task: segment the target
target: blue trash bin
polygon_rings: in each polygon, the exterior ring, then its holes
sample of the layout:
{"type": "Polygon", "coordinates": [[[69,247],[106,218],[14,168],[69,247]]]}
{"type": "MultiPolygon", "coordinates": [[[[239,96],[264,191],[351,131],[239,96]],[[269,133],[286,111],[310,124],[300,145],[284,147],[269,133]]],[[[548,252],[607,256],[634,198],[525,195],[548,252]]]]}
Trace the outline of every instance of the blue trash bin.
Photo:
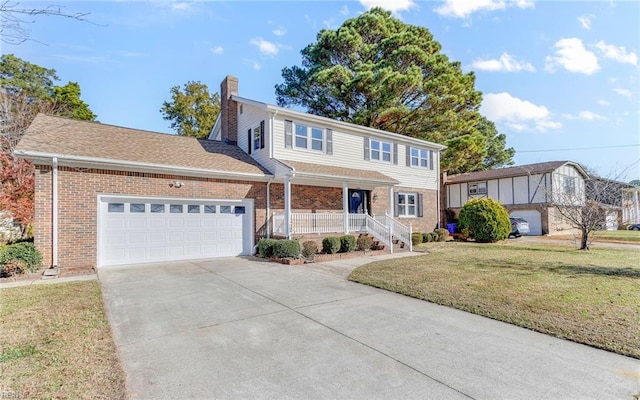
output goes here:
{"type": "Polygon", "coordinates": [[[454,234],[456,231],[457,227],[457,223],[447,223],[447,230],[448,230],[450,234],[454,234]]]}

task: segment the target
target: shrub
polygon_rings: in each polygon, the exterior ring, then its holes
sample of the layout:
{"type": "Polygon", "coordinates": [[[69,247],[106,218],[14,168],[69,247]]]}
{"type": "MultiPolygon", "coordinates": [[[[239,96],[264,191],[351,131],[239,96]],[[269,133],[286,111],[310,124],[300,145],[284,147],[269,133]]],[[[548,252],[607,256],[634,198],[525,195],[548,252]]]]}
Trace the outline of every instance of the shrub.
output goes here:
{"type": "Polygon", "coordinates": [[[373,239],[369,236],[359,236],[357,240],[357,249],[361,251],[365,251],[370,250],[373,244],[373,239]]]}
{"type": "Polygon", "coordinates": [[[278,258],[296,258],[300,256],[301,252],[301,248],[300,243],[296,240],[277,240],[273,247],[273,251],[274,255],[278,258]]]}
{"type": "Polygon", "coordinates": [[[33,243],[29,242],[22,242],[0,247],[0,265],[4,274],[24,273],[28,271],[33,272],[41,268],[42,266],[42,256],[33,243]]]}
{"type": "Polygon", "coordinates": [[[263,257],[270,257],[274,255],[274,246],[277,241],[278,240],[272,239],[261,239],[258,243],[258,250],[259,254],[263,257]]]}
{"type": "Polygon", "coordinates": [[[432,242],[433,240],[433,238],[430,232],[426,232],[422,234],[422,242],[424,243],[428,242],[432,242]]]}
{"type": "MultiPolygon", "coordinates": [[[[439,240],[439,236],[437,232],[430,232],[431,240],[433,242],[437,242],[439,240]]],[[[446,238],[445,239],[446,241],[446,238]]]]}
{"type": "Polygon", "coordinates": [[[357,245],[355,236],[351,235],[345,235],[340,237],[340,248],[339,252],[351,252],[355,250],[357,245]]]}
{"type": "Polygon", "coordinates": [[[309,240],[311,241],[307,241],[303,242],[302,247],[302,255],[306,258],[310,258],[314,256],[318,251],[318,247],[317,242],[309,240]]]}
{"type": "Polygon", "coordinates": [[[489,198],[483,198],[481,199],[474,199],[466,203],[460,211],[459,218],[459,225],[461,229],[469,229],[470,234],[479,242],[494,242],[506,239],[511,231],[511,225],[507,211],[501,203],[489,198]]]}
{"type": "Polygon", "coordinates": [[[323,252],[328,254],[332,254],[336,253],[340,250],[341,244],[340,238],[338,237],[328,237],[323,239],[322,244],[323,252]]]}
{"type": "Polygon", "coordinates": [[[449,231],[447,229],[443,228],[439,228],[434,231],[435,235],[434,241],[440,242],[444,242],[448,239],[449,235],[449,231]]]}
{"type": "Polygon", "coordinates": [[[414,245],[414,246],[422,243],[423,237],[422,233],[418,232],[413,232],[412,235],[411,239],[412,241],[412,245],[414,245]]]}

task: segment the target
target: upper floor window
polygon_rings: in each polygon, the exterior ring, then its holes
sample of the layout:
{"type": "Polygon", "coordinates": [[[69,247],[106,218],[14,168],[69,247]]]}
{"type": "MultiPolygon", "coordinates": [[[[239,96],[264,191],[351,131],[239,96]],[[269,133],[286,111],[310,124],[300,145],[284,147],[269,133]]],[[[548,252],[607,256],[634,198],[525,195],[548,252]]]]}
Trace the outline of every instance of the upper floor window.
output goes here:
{"type": "Polygon", "coordinates": [[[487,183],[485,182],[479,182],[481,183],[477,183],[469,184],[469,195],[486,194],[487,192],[487,183]]]}
{"type": "Polygon", "coordinates": [[[253,129],[253,149],[256,150],[260,149],[262,141],[261,128],[262,127],[258,126],[253,129]]]}
{"type": "Polygon", "coordinates": [[[285,123],[285,147],[323,153],[328,154],[332,154],[333,143],[332,130],[298,123],[286,120],[285,123]]]}
{"type": "Polygon", "coordinates": [[[392,147],[391,143],[370,139],[370,160],[376,160],[386,162],[391,162],[392,147]]]}
{"type": "Polygon", "coordinates": [[[563,181],[563,185],[564,193],[568,195],[574,195],[575,193],[575,177],[564,177],[563,181]]]}
{"type": "Polygon", "coordinates": [[[428,155],[428,151],[423,149],[411,148],[411,166],[427,168],[429,165],[428,155]]]}
{"type": "Polygon", "coordinates": [[[265,124],[262,120],[259,125],[252,129],[248,129],[247,143],[248,153],[250,154],[254,151],[262,149],[265,147],[265,124]]]}

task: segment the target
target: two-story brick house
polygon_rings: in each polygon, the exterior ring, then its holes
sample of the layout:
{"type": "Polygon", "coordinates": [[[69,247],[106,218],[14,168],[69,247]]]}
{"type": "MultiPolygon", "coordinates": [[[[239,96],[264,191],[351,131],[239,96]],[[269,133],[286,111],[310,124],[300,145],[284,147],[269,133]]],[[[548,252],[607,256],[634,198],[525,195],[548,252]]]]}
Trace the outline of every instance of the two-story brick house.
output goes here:
{"type": "Polygon", "coordinates": [[[37,117],[16,149],[16,155],[34,160],[36,167],[36,200],[35,243],[43,254],[47,265],[76,268],[252,254],[258,238],[272,235],[290,237],[314,233],[323,234],[365,231],[388,243],[393,238],[410,242],[410,231],[431,231],[437,226],[439,203],[439,158],[444,146],[396,134],[337,121],[239,97],[237,79],[228,76],[221,84],[221,113],[208,139],[201,140],[43,115],[37,117]]]}

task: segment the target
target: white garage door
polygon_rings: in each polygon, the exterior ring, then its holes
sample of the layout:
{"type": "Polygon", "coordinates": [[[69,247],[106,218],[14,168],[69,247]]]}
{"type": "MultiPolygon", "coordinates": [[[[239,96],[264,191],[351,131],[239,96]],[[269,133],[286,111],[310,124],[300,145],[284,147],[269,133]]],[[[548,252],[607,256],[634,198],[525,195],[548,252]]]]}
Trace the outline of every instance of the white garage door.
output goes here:
{"type": "Polygon", "coordinates": [[[253,200],[228,201],[224,200],[170,199],[122,197],[117,196],[99,196],[98,266],[116,265],[231,256],[251,254],[253,238],[253,200]]]}
{"type": "Polygon", "coordinates": [[[542,235],[542,228],[541,215],[539,211],[535,210],[519,210],[513,211],[510,214],[511,217],[523,218],[529,223],[530,233],[527,235],[532,235],[536,236],[542,235]]]}

